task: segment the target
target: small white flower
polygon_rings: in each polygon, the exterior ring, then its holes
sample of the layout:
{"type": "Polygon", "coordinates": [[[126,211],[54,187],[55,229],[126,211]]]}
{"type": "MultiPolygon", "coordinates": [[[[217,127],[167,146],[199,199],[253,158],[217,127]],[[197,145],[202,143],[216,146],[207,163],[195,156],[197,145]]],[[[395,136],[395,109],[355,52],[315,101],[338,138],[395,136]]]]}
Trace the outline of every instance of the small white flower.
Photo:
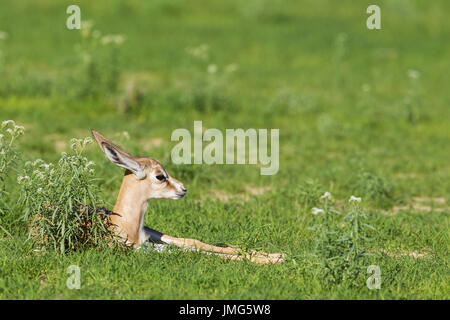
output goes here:
{"type": "Polygon", "coordinates": [[[89,169],[90,166],[94,166],[96,164],[92,161],[90,161],[86,163],[85,168],[88,169],[89,169]]]}
{"type": "Polygon", "coordinates": [[[328,192],[326,192],[319,198],[322,199],[331,199],[331,193],[327,191],[328,192]]]}
{"type": "Polygon", "coordinates": [[[114,40],[114,41],[117,45],[121,45],[125,40],[125,37],[124,36],[119,34],[120,35],[115,35],[114,40]]]}
{"type": "Polygon", "coordinates": [[[362,91],[365,92],[369,92],[371,88],[369,84],[363,84],[362,87],[362,91]]]}
{"type": "Polygon", "coordinates": [[[70,145],[72,149],[79,148],[81,146],[82,140],[80,139],[72,138],[70,141],[70,145]]]}
{"type": "Polygon", "coordinates": [[[33,175],[40,177],[39,178],[43,180],[44,178],[45,180],[45,176],[44,173],[38,170],[34,170],[33,173],[33,175]]]}
{"type": "Polygon", "coordinates": [[[13,132],[18,136],[23,135],[25,130],[24,126],[15,125],[14,128],[13,132]]]}
{"type": "Polygon", "coordinates": [[[40,168],[44,168],[47,172],[49,170],[50,166],[51,165],[47,164],[43,163],[45,164],[40,165],[40,168]]]}
{"type": "Polygon", "coordinates": [[[361,197],[357,197],[352,195],[349,199],[349,202],[361,202],[361,197]]]}
{"type": "Polygon", "coordinates": [[[44,190],[42,188],[38,188],[37,191],[37,193],[40,193],[44,190]]]}
{"type": "Polygon", "coordinates": [[[126,131],[124,131],[121,133],[123,137],[127,140],[129,140],[130,136],[128,132],[126,131]]]}
{"type": "Polygon", "coordinates": [[[19,184],[23,183],[21,182],[25,180],[30,180],[30,177],[28,176],[19,176],[17,180],[18,184],[19,184]]]}
{"type": "Polygon", "coordinates": [[[217,72],[217,66],[214,64],[210,64],[212,65],[208,65],[207,71],[209,72],[207,73],[213,74],[217,72]]]}
{"type": "Polygon", "coordinates": [[[88,137],[86,137],[85,139],[84,137],[83,144],[84,145],[91,144],[93,142],[92,138],[88,137]]]}
{"type": "Polygon", "coordinates": [[[187,48],[187,52],[191,55],[197,58],[203,59],[204,60],[208,59],[208,54],[209,46],[206,44],[202,44],[202,45],[192,48],[187,48]]]}
{"type": "Polygon", "coordinates": [[[407,71],[407,74],[409,78],[414,79],[418,79],[420,76],[420,72],[416,70],[411,69],[407,71]]]}
{"type": "Polygon", "coordinates": [[[319,208],[314,207],[313,209],[312,207],[312,214],[315,215],[316,215],[320,213],[324,213],[324,210],[319,208]]]}
{"type": "Polygon", "coordinates": [[[119,45],[120,45],[125,41],[125,37],[122,35],[116,35],[111,34],[103,36],[100,40],[100,43],[103,45],[107,45],[113,43],[119,45]]]}
{"type": "Polygon", "coordinates": [[[225,71],[228,73],[232,73],[236,71],[237,69],[237,65],[233,63],[234,64],[230,64],[226,66],[225,71]]]}
{"type": "Polygon", "coordinates": [[[83,38],[87,38],[90,36],[92,27],[93,27],[93,22],[90,20],[83,20],[85,21],[81,21],[81,34],[83,38]]]}
{"type": "Polygon", "coordinates": [[[0,40],[6,40],[8,38],[8,34],[4,31],[0,30],[0,40]]]}
{"type": "Polygon", "coordinates": [[[4,136],[3,134],[0,134],[0,142],[1,142],[4,136]]]}
{"type": "Polygon", "coordinates": [[[2,122],[2,128],[3,128],[9,125],[10,124],[12,124],[12,126],[15,126],[15,121],[13,120],[6,120],[2,122]]]}
{"type": "Polygon", "coordinates": [[[40,164],[41,163],[46,163],[41,159],[36,159],[32,164],[33,168],[34,167],[40,164]]]}

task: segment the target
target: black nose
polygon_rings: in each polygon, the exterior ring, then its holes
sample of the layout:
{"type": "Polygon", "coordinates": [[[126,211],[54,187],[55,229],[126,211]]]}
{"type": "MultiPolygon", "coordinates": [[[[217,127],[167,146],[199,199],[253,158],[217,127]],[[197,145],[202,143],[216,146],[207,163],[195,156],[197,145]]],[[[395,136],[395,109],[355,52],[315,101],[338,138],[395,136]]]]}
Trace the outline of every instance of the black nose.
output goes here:
{"type": "Polygon", "coordinates": [[[183,186],[181,189],[183,192],[187,192],[187,189],[183,186]]]}

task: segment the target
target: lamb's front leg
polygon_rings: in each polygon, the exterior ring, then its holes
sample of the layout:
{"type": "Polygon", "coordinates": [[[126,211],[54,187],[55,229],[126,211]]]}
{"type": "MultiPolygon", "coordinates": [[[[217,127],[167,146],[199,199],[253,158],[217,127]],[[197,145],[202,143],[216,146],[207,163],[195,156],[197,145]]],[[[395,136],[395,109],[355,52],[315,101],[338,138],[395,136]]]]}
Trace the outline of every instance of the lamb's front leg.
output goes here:
{"type": "Polygon", "coordinates": [[[160,250],[164,250],[167,245],[173,245],[185,249],[185,250],[196,251],[207,254],[212,254],[233,260],[238,260],[247,259],[253,262],[263,264],[270,264],[284,261],[284,255],[278,253],[272,254],[251,250],[247,252],[243,252],[243,250],[237,247],[229,246],[216,246],[204,243],[199,240],[173,237],[162,233],[156,230],[144,226],[145,231],[148,236],[148,239],[154,247],[160,250]]]}

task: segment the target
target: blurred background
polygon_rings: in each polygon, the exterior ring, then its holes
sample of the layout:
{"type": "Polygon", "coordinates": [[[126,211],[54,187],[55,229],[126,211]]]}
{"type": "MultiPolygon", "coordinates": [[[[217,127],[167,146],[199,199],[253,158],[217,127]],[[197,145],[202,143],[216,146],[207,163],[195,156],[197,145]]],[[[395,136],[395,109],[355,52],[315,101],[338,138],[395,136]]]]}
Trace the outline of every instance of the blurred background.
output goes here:
{"type": "MultiPolygon", "coordinates": [[[[133,154],[158,158],[170,173],[185,184],[190,193],[182,202],[155,202],[147,224],[178,236],[203,237],[205,241],[242,242],[254,247],[299,254],[310,249],[312,209],[325,191],[330,191],[341,206],[352,195],[361,197],[370,212],[376,212],[376,225],[386,232],[376,240],[381,247],[421,249],[425,246],[446,251],[445,228],[448,224],[446,198],[450,192],[449,142],[450,66],[450,1],[380,0],[375,1],[333,0],[189,0],[98,0],[94,1],[0,0],[0,120],[13,119],[25,128],[25,134],[17,143],[27,161],[42,157],[46,161],[56,161],[63,152],[68,152],[71,138],[85,138],[94,128],[133,154]],[[204,128],[280,129],[280,169],[275,176],[261,176],[259,167],[254,165],[173,165],[169,154],[176,143],[170,141],[171,132],[180,127],[193,132],[193,120],[201,120],[204,128]],[[68,30],[66,8],[74,3],[81,8],[82,30],[68,30]],[[376,3],[381,9],[381,30],[368,30],[366,7],[376,3]],[[430,204],[420,207],[416,202],[425,198],[430,204]]],[[[291,297],[298,297],[298,288],[309,285],[310,277],[295,281],[282,275],[294,272],[288,268],[271,283],[260,283],[260,279],[273,279],[267,274],[254,271],[254,288],[236,285],[230,289],[228,279],[223,279],[224,292],[209,289],[197,293],[196,279],[185,283],[191,274],[203,274],[202,268],[191,273],[191,264],[176,284],[195,286],[188,297],[291,297]]],[[[121,182],[122,171],[108,162],[97,146],[91,145],[86,151],[87,158],[96,162],[96,175],[105,200],[112,207],[121,182]]],[[[174,284],[170,297],[181,297],[184,291],[174,284]]],[[[315,294],[308,290],[306,297],[324,297],[319,288],[315,294]]],[[[429,292],[419,297],[439,295],[432,285],[429,292]]],[[[445,287],[438,273],[432,283],[445,287]]],[[[392,263],[392,274],[396,276],[398,265],[392,263]]],[[[436,270],[424,264],[423,270],[436,270]]],[[[163,282],[159,294],[167,289],[163,282]]],[[[412,282],[408,294],[417,286],[412,282]]],[[[230,274],[240,274],[230,267],[230,274]]],[[[396,297],[406,297],[401,291],[396,297]]]]}
{"type": "MultiPolygon", "coordinates": [[[[373,188],[364,185],[368,175],[375,181],[386,179],[383,194],[395,184],[398,191],[389,196],[448,190],[448,140],[449,26],[447,1],[380,1],[382,30],[369,30],[366,26],[368,1],[297,1],[265,0],[233,1],[76,1],[81,8],[82,30],[68,30],[66,26],[68,1],[13,1],[3,0],[0,9],[0,113],[2,119],[14,119],[28,131],[21,143],[30,155],[52,160],[68,147],[69,138],[89,136],[89,128],[95,128],[112,139],[128,134],[130,152],[153,156],[169,163],[171,132],[177,128],[193,129],[193,120],[203,120],[203,128],[280,128],[280,172],[272,177],[260,177],[256,166],[193,166],[189,169],[174,167],[175,172],[188,179],[204,174],[205,183],[220,183],[222,176],[241,177],[263,184],[286,184],[311,179],[345,192],[373,188]]],[[[233,189],[241,184],[238,178],[234,187],[232,178],[225,184],[233,189]]],[[[93,149],[93,157],[102,157],[97,150],[93,149]]]]}

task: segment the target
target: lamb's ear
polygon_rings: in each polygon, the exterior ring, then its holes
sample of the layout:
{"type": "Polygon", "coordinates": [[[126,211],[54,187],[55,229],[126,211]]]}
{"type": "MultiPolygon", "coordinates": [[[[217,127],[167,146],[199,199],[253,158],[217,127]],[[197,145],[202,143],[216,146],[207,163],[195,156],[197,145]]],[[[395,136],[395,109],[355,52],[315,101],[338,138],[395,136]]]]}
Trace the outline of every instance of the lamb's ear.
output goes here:
{"type": "Polygon", "coordinates": [[[146,175],[141,164],[133,158],[130,154],[114,144],[99,133],[95,130],[91,130],[94,137],[101,149],[105,154],[110,161],[118,166],[122,167],[129,170],[139,179],[145,179],[146,175]]]}

